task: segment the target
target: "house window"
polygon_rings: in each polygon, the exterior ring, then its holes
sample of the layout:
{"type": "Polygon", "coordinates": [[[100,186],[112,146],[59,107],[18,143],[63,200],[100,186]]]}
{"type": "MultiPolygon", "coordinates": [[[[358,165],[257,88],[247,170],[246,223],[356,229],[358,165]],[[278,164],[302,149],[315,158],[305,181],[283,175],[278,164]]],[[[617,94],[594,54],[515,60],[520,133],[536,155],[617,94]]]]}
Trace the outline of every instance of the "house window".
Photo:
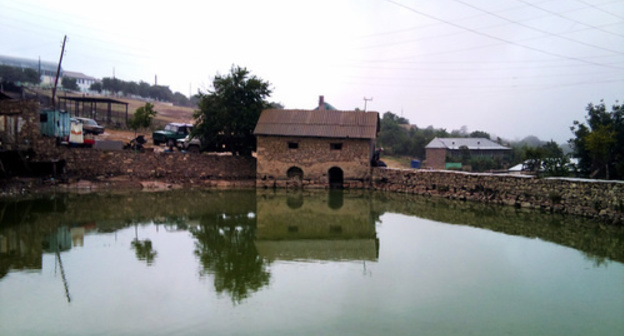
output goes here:
{"type": "Polygon", "coordinates": [[[342,150],[342,143],[330,143],[330,149],[333,150],[342,150]]]}
{"type": "Polygon", "coordinates": [[[299,144],[295,142],[288,142],[288,149],[297,149],[299,148],[299,144]]]}

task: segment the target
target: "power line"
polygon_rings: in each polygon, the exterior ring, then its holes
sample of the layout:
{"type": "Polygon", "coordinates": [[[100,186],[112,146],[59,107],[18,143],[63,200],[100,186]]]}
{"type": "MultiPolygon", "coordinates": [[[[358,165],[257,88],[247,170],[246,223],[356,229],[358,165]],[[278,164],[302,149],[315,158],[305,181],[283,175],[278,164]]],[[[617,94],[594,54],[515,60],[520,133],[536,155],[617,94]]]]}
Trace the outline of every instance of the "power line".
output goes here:
{"type": "Polygon", "coordinates": [[[575,43],[602,50],[615,53],[617,54],[624,55],[624,53],[616,50],[605,48],[581,41],[567,37],[561,35],[527,25],[521,22],[509,19],[492,12],[473,5],[460,0],[452,0],[470,8],[480,11],[489,15],[513,24],[523,27],[527,29],[558,38],[575,43]]]}
{"type": "MultiPolygon", "coordinates": [[[[617,18],[624,20],[624,17],[614,14],[613,12],[607,11],[595,5],[589,3],[585,1],[579,0],[575,0],[578,2],[583,4],[596,10],[610,15],[617,18]]],[[[609,3],[619,2],[621,1],[616,0],[609,3]]]]}
{"type": "Polygon", "coordinates": [[[541,49],[522,44],[485,33],[474,29],[457,24],[451,21],[440,18],[426,13],[392,0],[383,0],[412,12],[420,15],[446,24],[472,33],[505,43],[544,54],[556,57],[593,65],[601,67],[623,70],[624,67],[614,66],[589,61],[585,59],[560,54],[551,52],[541,49]]]}
{"type": "Polygon", "coordinates": [[[524,0],[515,0],[527,5],[528,6],[532,7],[547,13],[551,15],[556,16],[561,18],[590,28],[596,30],[600,31],[604,33],[609,34],[620,37],[624,37],[624,35],[617,34],[600,28],[600,27],[588,24],[585,23],[565,16],[553,11],[544,8],[536,5],[524,0]]]}

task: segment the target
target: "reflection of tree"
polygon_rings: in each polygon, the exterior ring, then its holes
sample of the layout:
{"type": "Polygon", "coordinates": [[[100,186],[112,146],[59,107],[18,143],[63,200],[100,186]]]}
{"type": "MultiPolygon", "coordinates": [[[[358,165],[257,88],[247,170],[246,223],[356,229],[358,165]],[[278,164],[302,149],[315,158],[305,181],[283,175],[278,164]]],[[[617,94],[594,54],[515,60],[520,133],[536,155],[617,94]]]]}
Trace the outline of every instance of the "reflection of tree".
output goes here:
{"type": "Polygon", "coordinates": [[[137,259],[144,261],[146,261],[147,265],[150,266],[153,264],[154,260],[157,255],[157,251],[153,250],[151,240],[147,239],[143,240],[134,239],[131,244],[135,251],[137,259]]]}
{"type": "Polygon", "coordinates": [[[138,230],[137,223],[135,223],[135,238],[132,242],[131,245],[135,252],[137,259],[142,261],[146,261],[147,265],[150,266],[152,265],[158,253],[153,249],[151,240],[147,239],[143,240],[138,240],[138,230]]]}
{"type": "Polygon", "coordinates": [[[255,232],[255,218],[250,218],[245,214],[230,216],[216,214],[202,218],[198,227],[190,230],[197,240],[195,253],[198,257],[203,268],[202,275],[213,274],[215,288],[218,293],[227,292],[231,297],[233,302],[239,303],[253,293],[269,283],[270,274],[264,261],[259,255],[254,244],[255,232]]]}

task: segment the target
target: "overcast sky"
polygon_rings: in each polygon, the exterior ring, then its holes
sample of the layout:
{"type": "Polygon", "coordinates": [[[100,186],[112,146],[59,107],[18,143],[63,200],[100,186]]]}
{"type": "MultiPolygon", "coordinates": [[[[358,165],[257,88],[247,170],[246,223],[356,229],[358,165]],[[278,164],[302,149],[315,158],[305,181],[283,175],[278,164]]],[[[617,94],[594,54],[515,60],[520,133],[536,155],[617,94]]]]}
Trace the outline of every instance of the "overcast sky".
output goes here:
{"type": "Polygon", "coordinates": [[[366,109],[382,112],[390,111],[421,127],[432,126],[450,131],[466,126],[469,131],[482,130],[510,140],[518,140],[529,135],[562,143],[573,136],[569,129],[574,120],[584,120],[587,103],[599,103],[602,98],[610,106],[624,99],[624,0],[615,0],[320,0],[136,1],[0,0],[0,55],[20,57],[58,62],[63,36],[69,36],[62,68],[99,78],[113,76],[128,81],[158,82],[186,95],[209,89],[214,74],[227,74],[232,65],[240,65],[273,85],[271,100],[294,109],[311,109],[317,105],[319,94],[338,109],[364,108],[364,98],[371,98],[366,109]]]}

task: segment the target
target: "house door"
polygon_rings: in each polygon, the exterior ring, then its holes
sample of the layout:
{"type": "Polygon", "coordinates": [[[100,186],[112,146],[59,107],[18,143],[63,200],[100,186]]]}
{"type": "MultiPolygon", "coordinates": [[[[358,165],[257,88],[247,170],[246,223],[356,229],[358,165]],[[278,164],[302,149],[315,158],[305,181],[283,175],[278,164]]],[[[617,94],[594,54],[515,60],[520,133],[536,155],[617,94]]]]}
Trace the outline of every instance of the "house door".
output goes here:
{"type": "Polygon", "coordinates": [[[343,170],[337,167],[331,167],[328,172],[329,178],[329,182],[330,188],[343,188],[344,177],[343,176],[343,170]]]}

